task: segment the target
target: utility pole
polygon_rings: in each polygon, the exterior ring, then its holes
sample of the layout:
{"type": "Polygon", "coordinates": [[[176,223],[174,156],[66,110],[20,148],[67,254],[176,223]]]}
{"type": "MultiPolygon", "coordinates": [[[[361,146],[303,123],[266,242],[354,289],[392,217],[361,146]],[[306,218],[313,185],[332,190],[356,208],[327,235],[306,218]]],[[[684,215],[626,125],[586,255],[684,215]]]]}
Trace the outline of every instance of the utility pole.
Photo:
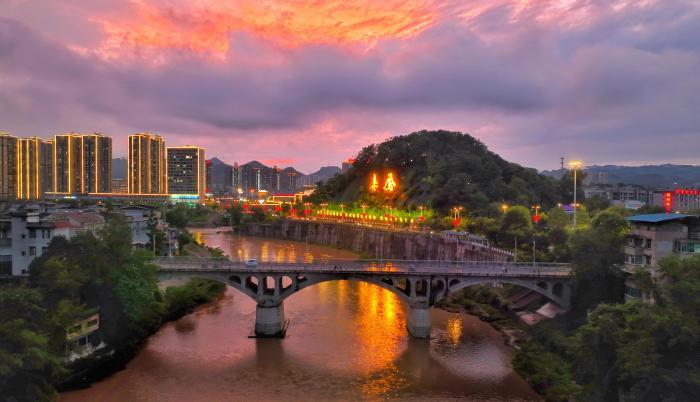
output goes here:
{"type": "Polygon", "coordinates": [[[579,161],[570,161],[569,166],[573,171],[573,182],[574,186],[573,203],[573,230],[576,231],[577,227],[577,171],[583,164],[579,161]]]}
{"type": "Polygon", "coordinates": [[[534,238],[532,243],[533,247],[533,265],[533,269],[536,265],[536,241],[534,238]]]}

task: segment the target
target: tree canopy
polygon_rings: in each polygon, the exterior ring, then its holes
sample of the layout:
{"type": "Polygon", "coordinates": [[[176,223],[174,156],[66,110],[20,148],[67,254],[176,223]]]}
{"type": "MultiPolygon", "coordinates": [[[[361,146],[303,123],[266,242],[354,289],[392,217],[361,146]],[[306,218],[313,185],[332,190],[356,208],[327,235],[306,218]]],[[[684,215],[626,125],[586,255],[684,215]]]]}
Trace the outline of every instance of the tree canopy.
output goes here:
{"type": "Polygon", "coordinates": [[[380,202],[390,201],[406,206],[424,205],[444,211],[456,205],[462,205],[472,212],[494,213],[490,205],[493,201],[527,205],[538,204],[553,206],[559,201],[559,186],[558,181],[540,174],[535,170],[509,162],[492,152],[481,142],[468,134],[442,131],[422,131],[389,139],[382,143],[368,146],[360,151],[352,167],[348,171],[335,176],[318,187],[318,198],[351,201],[365,198],[372,201],[368,187],[371,174],[375,172],[381,173],[392,172],[398,179],[399,192],[375,201],[380,202]]]}

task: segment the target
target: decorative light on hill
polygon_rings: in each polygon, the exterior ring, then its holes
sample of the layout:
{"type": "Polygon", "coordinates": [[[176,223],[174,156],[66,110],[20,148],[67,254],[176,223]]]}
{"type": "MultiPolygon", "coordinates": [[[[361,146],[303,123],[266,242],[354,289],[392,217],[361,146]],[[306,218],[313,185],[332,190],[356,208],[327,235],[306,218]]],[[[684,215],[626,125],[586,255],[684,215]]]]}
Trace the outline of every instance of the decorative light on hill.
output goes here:
{"type": "Polygon", "coordinates": [[[383,189],[386,192],[394,192],[394,191],[397,186],[393,176],[393,173],[389,172],[385,181],[383,189]]]}
{"type": "Polygon", "coordinates": [[[379,184],[376,173],[373,173],[371,179],[370,187],[369,188],[371,192],[377,192],[379,188],[379,184]]]}
{"type": "Polygon", "coordinates": [[[393,172],[388,172],[383,179],[375,173],[371,174],[369,182],[369,191],[372,193],[376,193],[380,191],[386,193],[394,193],[398,188],[398,183],[394,176],[393,172]],[[383,185],[380,188],[380,180],[382,180],[383,185]]]}

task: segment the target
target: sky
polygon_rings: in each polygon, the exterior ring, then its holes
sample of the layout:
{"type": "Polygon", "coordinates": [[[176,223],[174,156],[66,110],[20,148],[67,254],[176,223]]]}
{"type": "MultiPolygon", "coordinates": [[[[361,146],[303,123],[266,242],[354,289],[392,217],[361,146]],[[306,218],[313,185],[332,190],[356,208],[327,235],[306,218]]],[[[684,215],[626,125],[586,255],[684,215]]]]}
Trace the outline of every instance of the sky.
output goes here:
{"type": "Polygon", "coordinates": [[[700,0],[353,0],[103,0],[0,0],[0,130],[23,136],[49,137],[62,132],[101,132],[114,138],[114,156],[125,155],[127,134],[146,131],[165,136],[168,145],[196,144],[228,163],[256,160],[281,166],[292,165],[307,173],[325,165],[338,165],[366,145],[418,130],[448,129],[472,134],[505,158],[537,169],[557,169],[560,157],[583,160],[585,164],[623,164],[700,163],[700,0]]]}

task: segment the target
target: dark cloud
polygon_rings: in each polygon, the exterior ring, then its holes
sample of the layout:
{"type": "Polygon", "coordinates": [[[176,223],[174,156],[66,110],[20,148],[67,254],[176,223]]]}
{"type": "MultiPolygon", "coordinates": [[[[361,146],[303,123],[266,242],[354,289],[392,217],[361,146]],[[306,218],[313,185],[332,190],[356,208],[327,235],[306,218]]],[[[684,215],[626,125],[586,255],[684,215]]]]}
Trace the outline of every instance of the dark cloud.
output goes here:
{"type": "Polygon", "coordinates": [[[631,8],[627,13],[615,13],[600,5],[585,23],[574,26],[538,23],[536,9],[514,21],[512,6],[505,3],[467,22],[452,15],[411,39],[379,41],[374,47],[359,50],[351,46],[311,45],[283,49],[246,33],[232,33],[227,61],[213,61],[196,54],[163,50],[162,62],[125,55],[124,59],[103,59],[88,50],[76,51],[55,37],[48,37],[16,19],[0,18],[0,130],[47,136],[61,130],[103,131],[120,137],[137,130],[159,131],[180,141],[230,144],[215,153],[230,159],[256,159],[254,142],[265,146],[266,158],[285,158],[289,149],[312,165],[333,163],[351,153],[341,139],[355,146],[355,140],[379,139],[413,129],[451,128],[481,134],[485,142],[508,156],[537,167],[551,167],[552,155],[575,155],[595,163],[694,159],[700,142],[700,29],[700,11],[689,2],[659,2],[648,8],[631,8]],[[306,151],[300,143],[315,139],[326,152],[306,151]],[[684,142],[682,147],[673,147],[675,140],[684,142]]]}

